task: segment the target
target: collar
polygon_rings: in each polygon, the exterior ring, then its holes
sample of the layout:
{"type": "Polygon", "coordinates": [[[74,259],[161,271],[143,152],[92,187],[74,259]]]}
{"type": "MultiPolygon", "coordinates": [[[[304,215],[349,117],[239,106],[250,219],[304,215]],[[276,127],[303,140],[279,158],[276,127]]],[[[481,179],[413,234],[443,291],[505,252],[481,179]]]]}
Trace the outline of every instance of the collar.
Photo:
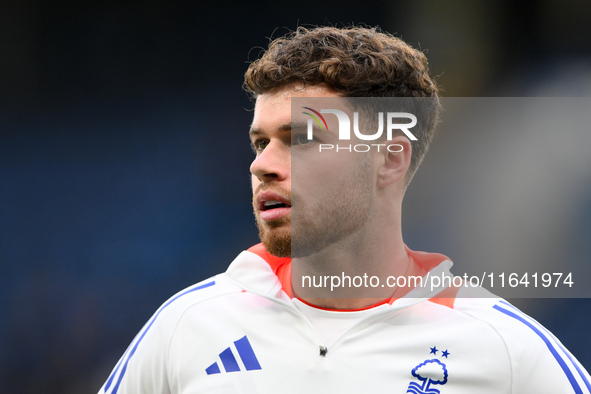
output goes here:
{"type": "MultiPolygon", "coordinates": [[[[291,300],[292,296],[291,287],[291,258],[287,257],[282,258],[269,254],[262,243],[258,243],[240,254],[232,263],[226,272],[229,279],[244,290],[269,298],[281,299],[285,301],[291,300]]],[[[409,275],[423,275],[452,276],[449,270],[453,264],[449,258],[442,254],[411,250],[405,244],[405,250],[409,257],[411,266],[409,275]]],[[[419,301],[427,300],[453,308],[455,297],[459,289],[454,287],[449,288],[439,287],[425,288],[416,288],[412,290],[402,298],[391,298],[385,302],[393,305],[408,306],[419,301]]]]}

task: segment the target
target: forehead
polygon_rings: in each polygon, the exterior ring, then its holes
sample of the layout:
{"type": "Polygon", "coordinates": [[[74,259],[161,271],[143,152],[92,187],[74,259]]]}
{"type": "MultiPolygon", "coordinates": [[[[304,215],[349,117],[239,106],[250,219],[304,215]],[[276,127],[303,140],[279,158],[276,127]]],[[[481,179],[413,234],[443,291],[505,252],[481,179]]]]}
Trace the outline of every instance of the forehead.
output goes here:
{"type": "Polygon", "coordinates": [[[289,123],[291,118],[291,98],[298,97],[340,97],[341,95],[324,85],[303,86],[302,84],[295,84],[269,91],[258,96],[256,101],[252,126],[254,128],[263,128],[278,123],[289,123]]]}

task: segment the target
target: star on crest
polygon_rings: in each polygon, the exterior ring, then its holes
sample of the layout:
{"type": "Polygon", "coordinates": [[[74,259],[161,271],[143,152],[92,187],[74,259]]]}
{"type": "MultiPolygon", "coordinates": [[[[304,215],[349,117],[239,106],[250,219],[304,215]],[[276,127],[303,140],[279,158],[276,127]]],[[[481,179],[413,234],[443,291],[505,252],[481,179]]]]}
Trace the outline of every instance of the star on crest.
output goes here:
{"type": "Polygon", "coordinates": [[[437,354],[438,350],[435,345],[434,347],[430,348],[431,352],[430,350],[430,354],[438,355],[437,354]]]}

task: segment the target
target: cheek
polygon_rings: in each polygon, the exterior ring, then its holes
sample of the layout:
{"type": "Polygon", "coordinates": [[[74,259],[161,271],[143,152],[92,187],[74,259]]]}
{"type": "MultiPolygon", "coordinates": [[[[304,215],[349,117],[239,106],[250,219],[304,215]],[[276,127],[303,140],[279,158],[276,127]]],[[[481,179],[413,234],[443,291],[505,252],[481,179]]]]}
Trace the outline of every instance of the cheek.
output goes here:
{"type": "Polygon", "coordinates": [[[260,181],[256,176],[252,175],[251,176],[251,184],[253,193],[254,193],[259,185],[260,185],[260,181]]]}

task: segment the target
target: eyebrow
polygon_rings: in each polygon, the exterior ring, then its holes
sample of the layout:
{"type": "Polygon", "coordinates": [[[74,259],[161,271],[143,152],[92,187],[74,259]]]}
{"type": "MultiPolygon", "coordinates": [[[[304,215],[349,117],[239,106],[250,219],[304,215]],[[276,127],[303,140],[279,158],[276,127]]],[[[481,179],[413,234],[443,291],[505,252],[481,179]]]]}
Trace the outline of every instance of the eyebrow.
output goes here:
{"type": "MultiPolygon", "coordinates": [[[[307,128],[307,123],[303,123],[299,122],[301,123],[287,123],[282,125],[277,128],[280,131],[290,131],[293,129],[307,128]]],[[[250,136],[265,135],[265,133],[262,129],[258,128],[254,127],[256,128],[252,128],[248,131],[250,136]]]]}

